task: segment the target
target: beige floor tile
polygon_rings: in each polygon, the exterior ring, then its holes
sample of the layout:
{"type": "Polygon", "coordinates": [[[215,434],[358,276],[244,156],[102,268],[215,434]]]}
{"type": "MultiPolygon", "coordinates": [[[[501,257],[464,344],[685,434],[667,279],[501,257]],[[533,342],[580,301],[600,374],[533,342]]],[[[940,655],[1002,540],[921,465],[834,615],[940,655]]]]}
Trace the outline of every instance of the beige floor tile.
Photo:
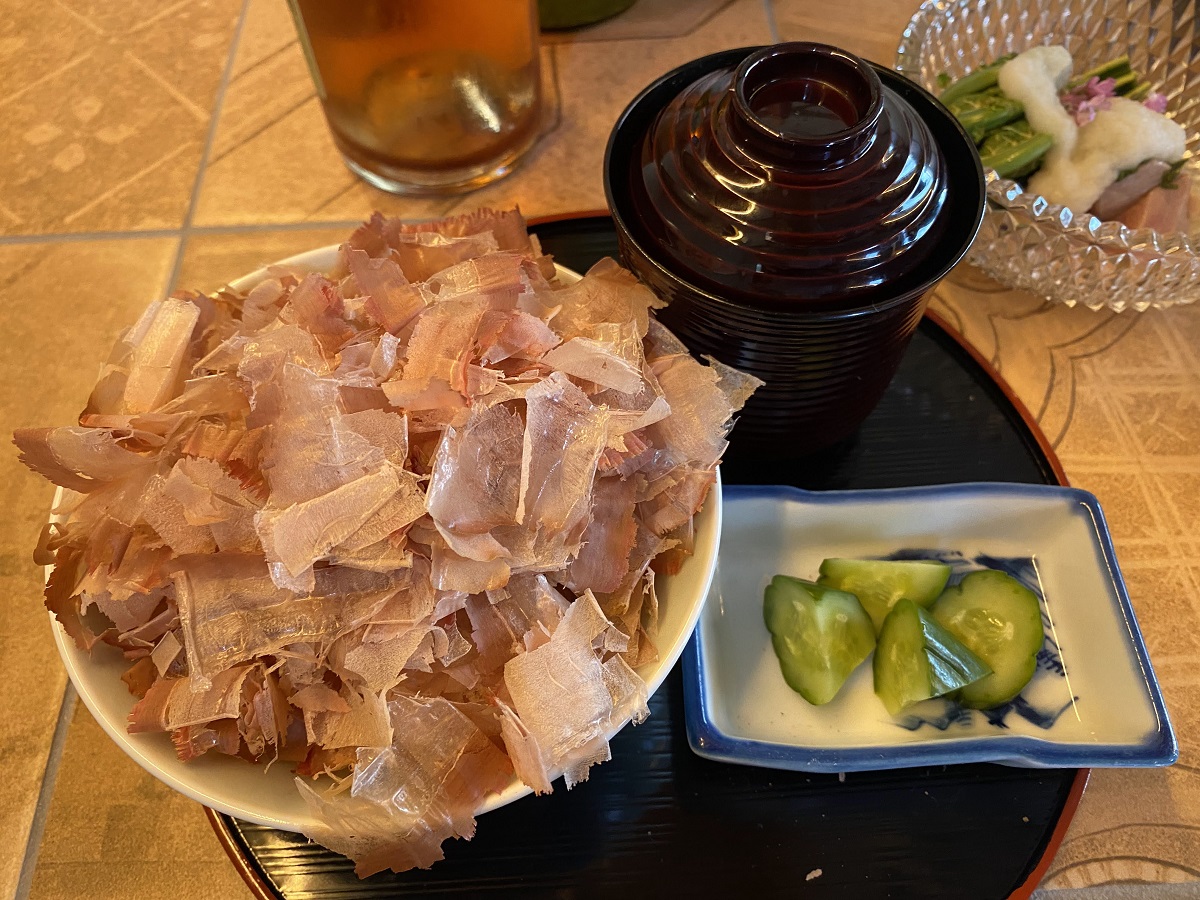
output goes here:
{"type": "MultiPolygon", "coordinates": [[[[249,132],[241,143],[220,137],[226,124],[224,109],[218,129],[218,144],[224,148],[206,168],[194,218],[196,225],[267,224],[304,221],[354,184],[355,178],[344,166],[328,132],[316,95],[282,111],[263,111],[252,129],[248,119],[231,119],[237,129],[249,132]]],[[[230,106],[234,105],[239,86],[236,82],[229,87],[230,106]]],[[[294,81],[279,84],[280,93],[295,89],[294,81]]]]}
{"type": "Polygon", "coordinates": [[[352,229],[346,227],[277,231],[269,231],[219,235],[193,234],[186,240],[175,289],[211,292],[263,266],[302,252],[332,244],[339,244],[348,237],[352,229]]]}
{"type": "Polygon", "coordinates": [[[225,65],[230,44],[242,6],[242,0],[193,0],[163,17],[132,29],[123,39],[126,49],[183,101],[188,102],[206,122],[215,101],[218,84],[225,65]]]}
{"type": "Polygon", "coordinates": [[[1156,487],[1148,474],[1128,465],[1116,471],[1071,466],[1069,457],[1060,457],[1074,486],[1093,493],[1100,501],[1112,535],[1119,548],[1123,540],[1164,541],[1173,537],[1156,487]]]}
{"type": "Polygon", "coordinates": [[[1154,311],[1147,315],[1137,314],[1129,317],[1129,327],[1116,342],[1094,356],[1079,360],[1080,376],[1107,385],[1178,385],[1196,381],[1198,373],[1190,371],[1185,357],[1175,342],[1173,323],[1154,311]]]}
{"type": "MultiPolygon", "coordinates": [[[[325,129],[324,119],[315,103],[316,94],[303,54],[297,41],[293,40],[274,52],[264,54],[232,76],[224,96],[223,105],[209,163],[210,167],[217,166],[223,158],[234,152],[307,102],[312,101],[317,110],[313,126],[325,129]]],[[[248,20],[243,30],[243,43],[239,44],[235,67],[245,58],[256,54],[253,47],[246,49],[244,40],[256,38],[259,28],[275,35],[277,27],[248,20]]]]}
{"type": "Polygon", "coordinates": [[[1165,388],[1157,391],[1128,389],[1113,392],[1114,401],[1134,433],[1137,451],[1147,458],[1186,460],[1194,460],[1200,452],[1200,397],[1195,390],[1180,388],[1165,388]]]}
{"type": "MultiPolygon", "coordinates": [[[[1075,410],[1081,395],[1077,389],[1081,383],[1085,394],[1090,384],[1079,379],[1078,361],[1096,356],[1120,338],[1132,321],[1107,312],[1097,313],[1082,307],[1071,308],[1044,303],[1024,314],[992,317],[997,353],[1002,361],[1000,372],[1037,418],[1043,430],[1054,446],[1058,446],[1073,426],[1075,410]]],[[[1113,442],[1109,452],[1124,453],[1131,447],[1113,442]]],[[[1115,432],[1112,439],[1122,438],[1123,432],[1115,432]]]]}
{"type": "Polygon", "coordinates": [[[79,704],[69,731],[29,897],[44,900],[75,898],[220,898],[228,900],[252,896],[221,848],[200,805],[156,780],[128,758],[79,704]],[[105,773],[99,784],[96,772],[105,773]]]}
{"type": "Polygon", "coordinates": [[[239,0],[206,0],[165,6],[155,3],[107,4],[83,0],[21,6],[17,13],[18,33],[0,38],[0,105],[6,124],[0,131],[0,233],[174,228],[182,223],[194,184],[212,107],[241,4],[239,0]],[[3,78],[3,69],[19,64],[22,72],[37,71],[39,78],[3,78]],[[38,46],[32,66],[27,46],[31,41],[38,46]],[[26,8],[40,13],[28,22],[26,8]]]}
{"type": "Polygon", "coordinates": [[[1166,331],[1178,349],[1179,354],[1184,361],[1184,366],[1194,381],[1200,381],[1200,304],[1193,304],[1166,310],[1156,310],[1153,314],[1155,318],[1166,331]]]}
{"type": "Polygon", "coordinates": [[[125,0],[115,3],[104,0],[59,0],[60,4],[74,13],[96,31],[110,35],[124,34],[139,28],[169,20],[186,11],[193,0],[125,0]]]}
{"type": "Polygon", "coordinates": [[[97,35],[95,29],[66,8],[53,3],[7,3],[0,21],[0,108],[16,99],[32,85],[77,60],[95,45],[97,35]]]}
{"type": "Polygon", "coordinates": [[[4,315],[5,339],[0,348],[0,501],[7,514],[0,538],[0,662],[5,674],[5,715],[0,718],[0,759],[4,760],[6,800],[0,809],[0,898],[13,895],[66,679],[52,641],[51,627],[41,603],[42,577],[31,556],[51,502],[53,487],[21,466],[9,438],[14,427],[70,424],[78,414],[115,337],[162,290],[177,247],[174,240],[131,240],[0,247],[0,310],[38,309],[37,315],[4,315]]]}
{"type": "Polygon", "coordinates": [[[816,3],[811,0],[772,0],[781,39],[789,41],[809,41],[831,43],[890,68],[894,61],[901,34],[913,14],[920,5],[919,0],[863,0],[854,4],[816,3]]]}
{"type": "Polygon", "coordinates": [[[232,70],[232,77],[236,78],[251,68],[261,64],[291,45],[298,45],[294,23],[285,0],[249,0],[241,37],[232,70]]]}
{"type": "Polygon", "coordinates": [[[1077,400],[1073,357],[1093,351],[1096,328],[1106,323],[1088,310],[1049,305],[1026,293],[1005,289],[970,267],[960,267],[939,286],[931,308],[949,321],[996,369],[1037,420],[1051,443],[1061,442],[1077,400]]]}
{"type": "Polygon", "coordinates": [[[1179,538],[1200,542],[1200,471],[1194,470],[1188,471],[1165,473],[1154,473],[1153,478],[1162,501],[1163,511],[1172,529],[1179,538]]]}
{"type": "Polygon", "coordinates": [[[149,73],[136,58],[112,45],[94,50],[84,65],[95,69],[93,77],[81,78],[76,70],[67,70],[29,89],[18,101],[2,109],[7,122],[0,135],[0,201],[15,220],[0,224],[8,233],[140,227],[148,217],[132,205],[114,209],[105,202],[136,184],[150,202],[156,224],[165,218],[176,226],[184,217],[206,124],[149,73]],[[189,170],[190,177],[179,178],[180,168],[189,170]]]}
{"type": "Polygon", "coordinates": [[[1200,636],[1194,627],[1180,627],[1184,623],[1194,623],[1200,615],[1200,598],[1195,598],[1196,588],[1187,567],[1174,562],[1145,563],[1138,561],[1127,561],[1122,567],[1126,585],[1152,661],[1155,665],[1173,660],[1189,660],[1194,664],[1200,653],[1200,636]]]}
{"type": "Polygon", "coordinates": [[[1119,546],[1116,547],[1118,562],[1121,567],[1138,564],[1149,566],[1161,565],[1179,559],[1181,548],[1174,540],[1139,539],[1127,538],[1120,541],[1119,546]]]}
{"type": "Polygon", "coordinates": [[[202,153],[202,144],[197,140],[173,147],[148,167],[118,182],[94,197],[82,207],[64,216],[58,231],[88,230],[93,231],[175,230],[181,226],[194,185],[202,153]]]}
{"type": "Polygon", "coordinates": [[[1069,474],[1075,471],[1077,465],[1082,467],[1102,461],[1127,459],[1131,440],[1123,420],[1115,410],[1111,399],[1105,390],[1092,384],[1077,384],[1075,388],[1069,426],[1061,436],[1055,449],[1069,474]]]}
{"type": "MultiPolygon", "coordinates": [[[[1168,769],[1094,769],[1078,813],[1042,884],[1049,889],[1077,889],[1099,884],[1113,885],[1113,891],[1102,895],[1109,900],[1195,897],[1194,890],[1159,887],[1158,883],[1194,882],[1195,862],[1200,852],[1200,830],[1194,814],[1200,776],[1175,766],[1168,769]],[[1143,893],[1140,888],[1147,882],[1155,883],[1143,893]],[[1182,803],[1192,802],[1191,810],[1182,803]]],[[[1056,900],[1101,896],[1069,890],[1049,895],[1056,900]]]]}

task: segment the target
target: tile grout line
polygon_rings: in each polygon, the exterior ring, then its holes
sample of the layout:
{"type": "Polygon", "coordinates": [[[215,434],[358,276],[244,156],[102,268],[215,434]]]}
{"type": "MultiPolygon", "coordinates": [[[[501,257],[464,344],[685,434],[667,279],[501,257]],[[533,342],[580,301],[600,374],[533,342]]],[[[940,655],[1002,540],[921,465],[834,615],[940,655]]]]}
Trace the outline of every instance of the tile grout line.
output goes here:
{"type": "Polygon", "coordinates": [[[164,297],[171,293],[181,270],[185,248],[192,229],[192,223],[204,181],[206,170],[215,142],[216,134],[227,88],[231,80],[237,52],[246,22],[249,0],[243,0],[237,23],[229,47],[227,60],[221,75],[211,115],[210,123],[201,154],[196,177],[183,221],[178,233],[178,243],[171,269],[162,292],[164,297]]]}
{"type": "Polygon", "coordinates": [[[782,41],[773,7],[773,0],[762,0],[769,34],[773,43],[778,43],[782,41]]]}
{"type": "MultiPolygon", "coordinates": [[[[0,235],[0,246],[71,243],[93,241],[155,239],[180,237],[183,233],[181,228],[117,231],[61,232],[34,234],[0,235]]],[[[363,224],[363,218],[326,220],[317,219],[283,222],[264,222],[243,224],[191,226],[187,231],[189,236],[217,236],[280,231],[300,231],[327,228],[355,228],[363,224]]],[[[419,217],[412,221],[422,221],[419,217]]]]}
{"type": "Polygon", "coordinates": [[[132,231],[59,232],[55,233],[33,234],[0,235],[0,246],[13,246],[39,244],[54,244],[111,240],[146,239],[177,237],[180,233],[179,229],[154,229],[156,230],[132,231]]]}
{"type": "Polygon", "coordinates": [[[29,897],[38,856],[68,732],[77,702],[78,696],[72,684],[68,679],[63,695],[28,835],[15,894],[13,900],[25,900],[29,897]]]}

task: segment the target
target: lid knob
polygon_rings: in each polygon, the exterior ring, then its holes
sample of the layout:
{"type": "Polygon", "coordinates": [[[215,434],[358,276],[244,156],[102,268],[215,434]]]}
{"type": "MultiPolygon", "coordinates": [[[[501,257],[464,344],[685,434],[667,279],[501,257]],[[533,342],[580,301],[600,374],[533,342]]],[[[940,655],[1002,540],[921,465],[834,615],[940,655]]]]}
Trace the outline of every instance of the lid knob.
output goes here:
{"type": "Polygon", "coordinates": [[[802,167],[833,167],[847,164],[862,154],[878,126],[883,109],[883,86],[874,71],[860,59],[842,51],[813,44],[795,43],[766,48],[748,57],[734,72],[732,83],[731,131],[749,147],[753,147],[759,156],[802,167]]]}

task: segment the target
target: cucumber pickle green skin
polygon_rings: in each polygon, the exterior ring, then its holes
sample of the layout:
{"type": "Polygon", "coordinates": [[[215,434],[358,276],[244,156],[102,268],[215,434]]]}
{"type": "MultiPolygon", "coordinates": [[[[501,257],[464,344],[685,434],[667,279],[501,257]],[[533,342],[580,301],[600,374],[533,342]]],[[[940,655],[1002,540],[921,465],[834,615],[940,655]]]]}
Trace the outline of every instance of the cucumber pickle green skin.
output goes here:
{"type": "Polygon", "coordinates": [[[764,592],[764,620],[784,677],[790,687],[814,705],[823,705],[834,698],[848,677],[870,654],[875,646],[875,633],[870,619],[854,595],[825,586],[783,575],[776,575],[764,592]]]}
{"type": "Polygon", "coordinates": [[[930,616],[928,612],[905,597],[897,602],[885,620],[878,641],[873,663],[874,688],[890,714],[894,716],[911,704],[950,693],[987,677],[991,671],[986,664],[930,616]]]}
{"type": "Polygon", "coordinates": [[[843,558],[833,558],[822,561],[818,583],[854,594],[870,616],[877,635],[881,631],[885,618],[900,598],[907,598],[922,607],[929,607],[944,590],[951,571],[950,566],[932,561],[863,560],[843,558]]]}
{"type": "Polygon", "coordinates": [[[962,689],[958,696],[959,702],[970,708],[987,709],[1007,702],[1018,696],[1033,676],[1045,637],[1038,597],[1013,578],[994,569],[970,573],[959,584],[947,589],[930,610],[933,618],[956,637],[991,668],[992,674],[962,689]]]}

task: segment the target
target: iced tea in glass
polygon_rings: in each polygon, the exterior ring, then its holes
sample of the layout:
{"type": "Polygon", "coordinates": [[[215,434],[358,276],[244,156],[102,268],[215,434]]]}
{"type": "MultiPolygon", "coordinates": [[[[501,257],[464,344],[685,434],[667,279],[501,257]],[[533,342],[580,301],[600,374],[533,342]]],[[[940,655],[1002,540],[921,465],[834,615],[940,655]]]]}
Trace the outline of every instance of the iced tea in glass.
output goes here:
{"type": "Polygon", "coordinates": [[[471,190],[504,176],[534,143],[540,129],[540,83],[536,0],[288,0],[333,137],[348,166],[373,185],[397,193],[436,194],[471,190]]]}

